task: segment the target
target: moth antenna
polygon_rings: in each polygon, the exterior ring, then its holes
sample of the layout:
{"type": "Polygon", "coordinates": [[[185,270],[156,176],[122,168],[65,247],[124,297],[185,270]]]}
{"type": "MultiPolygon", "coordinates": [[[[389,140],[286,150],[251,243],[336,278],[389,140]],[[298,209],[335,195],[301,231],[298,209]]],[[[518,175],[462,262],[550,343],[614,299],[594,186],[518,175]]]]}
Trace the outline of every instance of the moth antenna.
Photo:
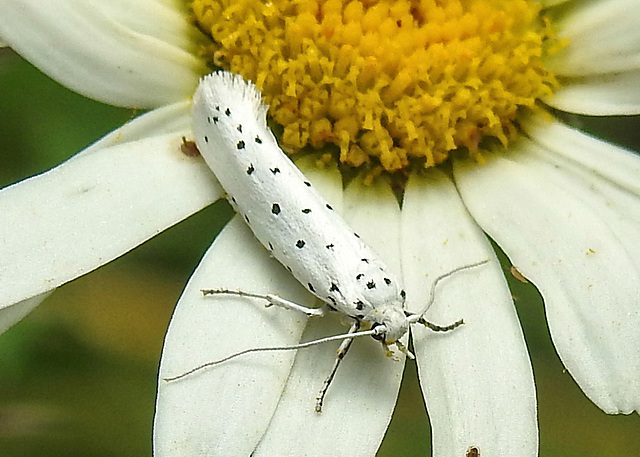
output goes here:
{"type": "Polygon", "coordinates": [[[481,261],[465,265],[455,268],[450,271],[439,276],[435,279],[431,286],[428,302],[419,313],[416,313],[408,316],[408,320],[412,323],[422,323],[428,326],[435,331],[445,331],[450,330],[462,324],[462,320],[458,321],[450,326],[445,327],[441,327],[434,324],[428,323],[422,317],[433,303],[435,300],[435,292],[438,285],[441,281],[450,277],[459,272],[477,267],[488,263],[491,259],[486,259],[481,261]]]}
{"type": "Polygon", "coordinates": [[[251,353],[275,351],[282,351],[302,349],[310,347],[328,342],[342,340],[351,340],[358,337],[376,335],[386,331],[385,326],[381,325],[373,329],[353,332],[349,331],[348,333],[331,336],[293,345],[250,348],[234,353],[221,359],[205,363],[176,376],[163,378],[164,381],[171,382],[181,379],[207,368],[221,364],[235,358],[251,353]]]}

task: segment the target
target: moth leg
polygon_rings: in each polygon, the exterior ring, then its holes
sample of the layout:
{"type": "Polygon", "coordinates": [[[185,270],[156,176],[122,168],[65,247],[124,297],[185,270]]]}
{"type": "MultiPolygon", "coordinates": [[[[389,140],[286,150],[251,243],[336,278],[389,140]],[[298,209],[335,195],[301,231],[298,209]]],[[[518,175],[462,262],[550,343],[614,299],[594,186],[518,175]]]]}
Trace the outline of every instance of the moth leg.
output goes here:
{"type": "MultiPolygon", "coordinates": [[[[339,365],[348,351],[353,341],[353,338],[345,338],[337,350],[337,355],[331,370],[328,376],[325,380],[321,389],[316,399],[315,412],[321,413],[325,396],[329,387],[335,376],[339,365]]],[[[351,326],[348,332],[350,334],[357,332],[361,324],[356,320],[351,326]]]]}
{"type": "Polygon", "coordinates": [[[236,290],[224,289],[206,289],[200,291],[205,295],[210,295],[223,294],[260,299],[267,301],[267,307],[276,305],[285,309],[298,311],[310,317],[325,316],[325,308],[310,308],[285,299],[273,294],[258,294],[236,290]]]}
{"type": "MultiPolygon", "coordinates": [[[[400,352],[404,353],[406,357],[412,360],[415,360],[415,355],[410,351],[409,351],[408,347],[403,344],[400,340],[397,340],[397,341],[393,343],[397,348],[400,352]]],[[[400,360],[397,356],[396,357],[392,351],[390,351],[389,347],[385,345],[388,352],[387,351],[387,356],[391,356],[395,361],[399,361],[400,360]]]]}

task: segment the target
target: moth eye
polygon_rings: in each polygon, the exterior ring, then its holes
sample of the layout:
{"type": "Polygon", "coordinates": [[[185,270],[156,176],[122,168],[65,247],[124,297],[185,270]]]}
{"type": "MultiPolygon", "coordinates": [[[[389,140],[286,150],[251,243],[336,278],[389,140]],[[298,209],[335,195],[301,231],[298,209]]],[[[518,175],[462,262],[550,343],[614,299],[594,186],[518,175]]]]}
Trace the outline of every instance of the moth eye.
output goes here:
{"type": "MultiPolygon", "coordinates": [[[[387,332],[385,330],[384,332],[377,334],[373,334],[372,337],[377,340],[380,341],[385,341],[387,332]]],[[[384,324],[376,323],[374,324],[373,324],[371,328],[372,330],[381,325],[383,325],[384,324]]]]}

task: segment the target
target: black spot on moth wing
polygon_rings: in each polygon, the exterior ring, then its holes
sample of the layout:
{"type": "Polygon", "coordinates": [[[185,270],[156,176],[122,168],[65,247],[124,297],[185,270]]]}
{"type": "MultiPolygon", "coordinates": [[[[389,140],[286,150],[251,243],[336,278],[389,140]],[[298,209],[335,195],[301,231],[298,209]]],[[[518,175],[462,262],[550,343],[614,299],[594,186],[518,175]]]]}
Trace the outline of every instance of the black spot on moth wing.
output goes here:
{"type": "Polygon", "coordinates": [[[281,211],[280,205],[278,203],[274,203],[272,206],[271,212],[275,215],[278,215],[281,211]]]}
{"type": "Polygon", "coordinates": [[[253,164],[249,164],[251,165],[247,168],[246,172],[249,176],[250,175],[255,171],[254,165],[253,167],[253,164]]]}
{"type": "Polygon", "coordinates": [[[237,145],[236,145],[238,150],[246,149],[245,148],[245,142],[243,140],[239,140],[241,141],[238,141],[237,145]]]}
{"type": "Polygon", "coordinates": [[[274,175],[280,172],[280,169],[277,167],[270,169],[271,171],[274,175]]]}
{"type": "Polygon", "coordinates": [[[390,285],[392,283],[391,279],[385,277],[384,280],[385,284],[390,285]]]}
{"type": "Polygon", "coordinates": [[[307,187],[311,187],[312,185],[310,182],[306,181],[304,181],[304,183],[307,187]]]}
{"type": "Polygon", "coordinates": [[[376,285],[374,281],[372,280],[370,281],[366,284],[366,285],[368,289],[372,289],[376,288],[376,285]]]}
{"type": "Polygon", "coordinates": [[[297,248],[302,249],[305,245],[306,244],[304,240],[297,240],[296,245],[297,248]]]}
{"type": "Polygon", "coordinates": [[[242,133],[242,126],[240,123],[237,127],[238,132],[242,133]]]}
{"type": "Polygon", "coordinates": [[[325,246],[327,248],[325,249],[333,250],[334,246],[334,244],[329,244],[325,246]]]}
{"type": "Polygon", "coordinates": [[[312,284],[310,283],[308,283],[308,287],[311,292],[314,293],[315,293],[315,290],[312,284]]]}
{"type": "Polygon", "coordinates": [[[258,144],[262,144],[262,139],[258,136],[256,135],[255,139],[254,141],[258,144]]]}
{"type": "Polygon", "coordinates": [[[332,211],[333,209],[331,205],[327,203],[326,206],[326,208],[332,211]]]}
{"type": "Polygon", "coordinates": [[[231,112],[229,108],[226,108],[225,110],[225,114],[226,116],[230,116],[231,114],[231,112]]]}
{"type": "Polygon", "coordinates": [[[303,209],[302,210],[301,209],[302,213],[307,214],[311,213],[312,210],[308,208],[303,209]]]}

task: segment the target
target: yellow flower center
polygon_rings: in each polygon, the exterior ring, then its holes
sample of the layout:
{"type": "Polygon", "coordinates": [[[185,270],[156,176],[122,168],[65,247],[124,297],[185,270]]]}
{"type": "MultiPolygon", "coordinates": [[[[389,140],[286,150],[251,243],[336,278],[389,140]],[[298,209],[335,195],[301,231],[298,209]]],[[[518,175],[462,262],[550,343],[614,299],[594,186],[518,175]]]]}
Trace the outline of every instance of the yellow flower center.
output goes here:
{"type": "Polygon", "coordinates": [[[257,84],[270,108],[270,117],[283,128],[280,140],[285,150],[293,152],[308,146],[335,150],[341,161],[356,166],[368,163],[388,171],[400,170],[413,162],[433,166],[446,160],[452,151],[464,149],[477,158],[482,149],[497,140],[505,147],[516,134],[516,114],[521,107],[534,108],[538,99],[551,94],[557,83],[553,75],[543,67],[543,57],[558,43],[548,21],[541,13],[541,5],[524,0],[274,0],[194,0],[192,5],[199,27],[211,36],[212,46],[207,51],[212,64],[240,74],[257,84]]]}

